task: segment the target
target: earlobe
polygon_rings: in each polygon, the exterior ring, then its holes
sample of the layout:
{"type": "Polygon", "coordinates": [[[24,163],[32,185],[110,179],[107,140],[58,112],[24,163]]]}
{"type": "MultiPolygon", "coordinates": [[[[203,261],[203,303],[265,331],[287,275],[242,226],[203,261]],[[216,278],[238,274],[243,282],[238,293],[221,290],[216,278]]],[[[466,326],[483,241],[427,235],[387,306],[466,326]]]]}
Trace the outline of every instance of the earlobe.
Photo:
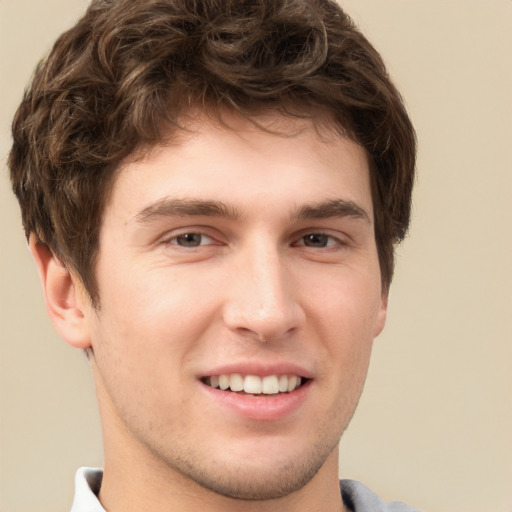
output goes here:
{"type": "Polygon", "coordinates": [[[91,346],[88,324],[84,311],[85,301],[78,288],[77,284],[67,269],[45,244],[41,242],[32,234],[29,240],[29,248],[38,269],[43,288],[47,311],[56,329],[62,338],[73,347],[85,349],[91,346]]]}
{"type": "Polygon", "coordinates": [[[383,293],[381,297],[380,306],[377,315],[377,320],[375,326],[374,338],[376,337],[381,333],[384,328],[386,321],[387,316],[388,298],[388,293],[383,293]]]}

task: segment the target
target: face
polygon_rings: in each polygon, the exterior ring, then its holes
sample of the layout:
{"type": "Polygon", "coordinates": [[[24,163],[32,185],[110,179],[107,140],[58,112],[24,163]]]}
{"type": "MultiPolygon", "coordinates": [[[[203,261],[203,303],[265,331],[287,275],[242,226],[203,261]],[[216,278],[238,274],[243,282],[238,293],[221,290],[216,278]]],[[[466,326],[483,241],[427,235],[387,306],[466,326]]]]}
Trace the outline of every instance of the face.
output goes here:
{"type": "MultiPolygon", "coordinates": [[[[95,376],[105,437],[106,463],[122,451],[125,457],[134,456],[147,470],[180,477],[226,496],[253,499],[270,499],[297,491],[328,465],[336,470],[338,440],[356,408],[367,370],[373,340],[383,327],[385,312],[375,240],[367,157],[360,146],[336,134],[320,137],[310,122],[301,122],[289,137],[267,133],[233,117],[231,130],[197,119],[192,130],[178,142],[155,148],[145,158],[128,163],[119,171],[103,221],[97,270],[101,307],[87,312],[95,376]]],[[[291,124],[275,115],[272,127],[291,124]]]]}

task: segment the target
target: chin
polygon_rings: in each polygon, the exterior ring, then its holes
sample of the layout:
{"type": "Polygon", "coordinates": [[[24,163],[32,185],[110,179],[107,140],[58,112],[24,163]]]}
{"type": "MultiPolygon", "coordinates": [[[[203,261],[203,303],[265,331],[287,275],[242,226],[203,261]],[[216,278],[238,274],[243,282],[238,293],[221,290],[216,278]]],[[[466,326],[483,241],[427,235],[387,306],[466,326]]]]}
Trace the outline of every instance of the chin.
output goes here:
{"type": "Polygon", "coordinates": [[[333,447],[324,445],[307,454],[296,453],[284,460],[272,460],[272,454],[265,458],[251,461],[249,457],[241,458],[238,463],[224,462],[217,460],[210,464],[203,463],[200,468],[187,461],[180,461],[179,467],[175,463],[173,468],[178,470],[181,474],[207,490],[219,495],[234,499],[257,501],[271,500],[285,497],[301,489],[311,481],[325,463],[337,445],[333,447]]]}
{"type": "Polygon", "coordinates": [[[320,468],[322,464],[310,465],[298,467],[294,464],[276,471],[275,469],[271,470],[267,467],[262,470],[255,469],[247,466],[235,468],[228,472],[219,472],[214,475],[203,472],[196,476],[196,483],[215,493],[229,498],[259,501],[277,499],[290,495],[303,487],[313,478],[320,468]]]}

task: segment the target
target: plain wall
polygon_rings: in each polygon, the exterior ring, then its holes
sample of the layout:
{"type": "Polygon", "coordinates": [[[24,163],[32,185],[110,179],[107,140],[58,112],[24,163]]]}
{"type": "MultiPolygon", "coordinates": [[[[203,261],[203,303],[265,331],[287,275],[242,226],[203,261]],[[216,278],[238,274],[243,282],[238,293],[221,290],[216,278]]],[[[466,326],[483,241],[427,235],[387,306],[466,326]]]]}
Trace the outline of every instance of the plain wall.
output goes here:
{"type": "MultiPolygon", "coordinates": [[[[376,343],[366,388],[358,410],[341,443],[341,476],[360,479],[388,499],[399,498],[429,512],[512,512],[512,2],[508,0],[348,0],[342,3],[382,54],[407,103],[418,133],[419,148],[418,176],[410,238],[398,249],[396,276],[391,292],[388,326],[376,343]]],[[[24,87],[37,61],[46,53],[55,37],[75,20],[85,8],[85,0],[0,0],[0,220],[1,224],[0,351],[1,434],[0,441],[0,512],[53,512],[69,510],[73,492],[73,474],[79,465],[102,465],[99,423],[88,364],[83,354],[68,347],[58,337],[47,318],[36,272],[27,252],[16,202],[10,191],[5,162],[10,145],[9,126],[24,87]]]]}

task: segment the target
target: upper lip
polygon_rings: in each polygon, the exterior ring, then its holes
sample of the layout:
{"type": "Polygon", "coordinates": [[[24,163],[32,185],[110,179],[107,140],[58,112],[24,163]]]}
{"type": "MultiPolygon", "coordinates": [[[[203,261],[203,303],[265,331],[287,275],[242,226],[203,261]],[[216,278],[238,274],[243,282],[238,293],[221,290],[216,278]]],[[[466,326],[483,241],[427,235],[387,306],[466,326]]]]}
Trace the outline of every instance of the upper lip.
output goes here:
{"type": "Polygon", "coordinates": [[[247,375],[254,375],[262,377],[273,375],[294,375],[305,378],[310,379],[314,376],[312,371],[305,368],[301,365],[289,362],[274,363],[266,363],[250,361],[236,363],[232,362],[228,364],[216,366],[209,369],[199,375],[200,378],[212,376],[236,374],[247,375]]]}

